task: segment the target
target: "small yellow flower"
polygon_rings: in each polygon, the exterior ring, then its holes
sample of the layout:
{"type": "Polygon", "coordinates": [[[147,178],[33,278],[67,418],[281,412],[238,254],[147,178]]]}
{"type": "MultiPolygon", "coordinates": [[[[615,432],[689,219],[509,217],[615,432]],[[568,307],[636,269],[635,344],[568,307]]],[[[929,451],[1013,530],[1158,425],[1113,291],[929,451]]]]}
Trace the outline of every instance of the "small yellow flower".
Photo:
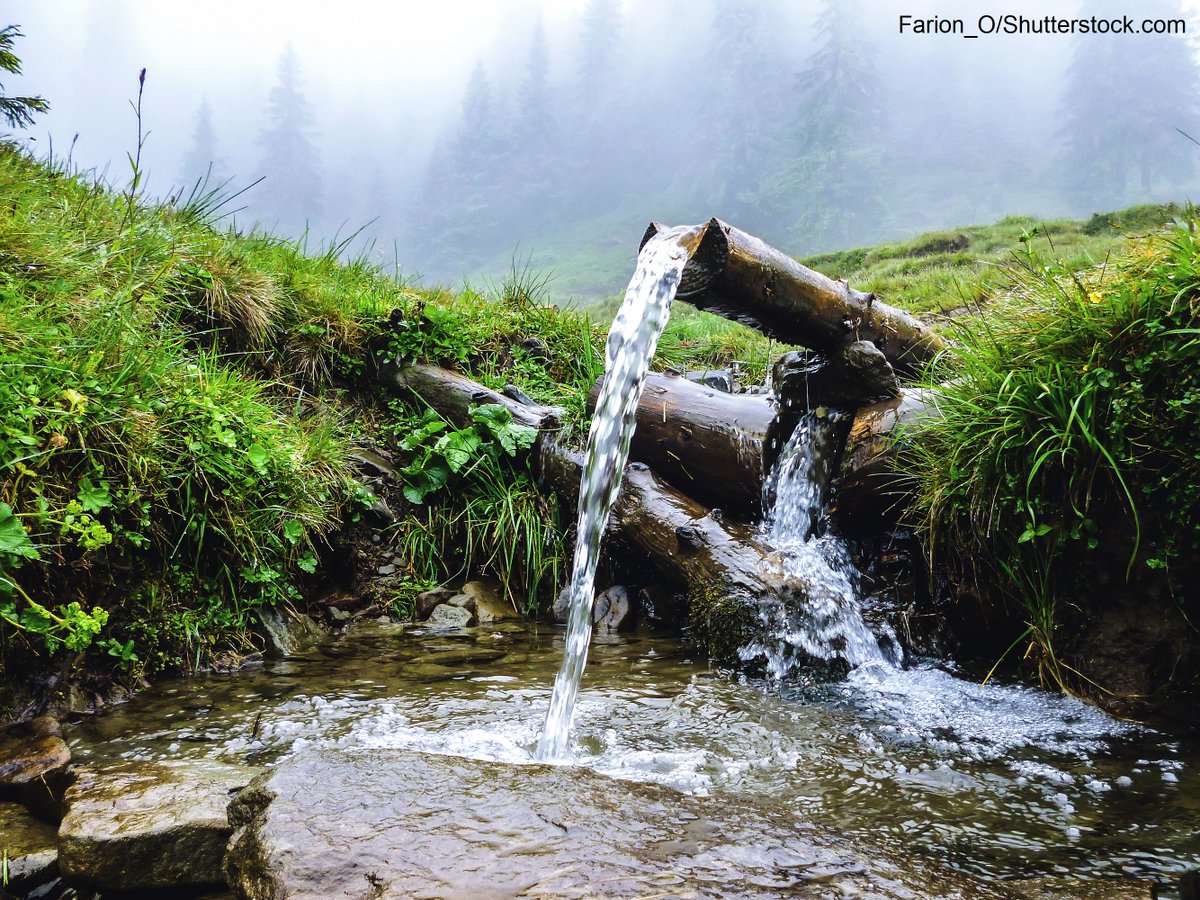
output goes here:
{"type": "Polygon", "coordinates": [[[1088,300],[1093,304],[1098,304],[1102,302],[1102,295],[1094,291],[1088,292],[1088,300]]]}

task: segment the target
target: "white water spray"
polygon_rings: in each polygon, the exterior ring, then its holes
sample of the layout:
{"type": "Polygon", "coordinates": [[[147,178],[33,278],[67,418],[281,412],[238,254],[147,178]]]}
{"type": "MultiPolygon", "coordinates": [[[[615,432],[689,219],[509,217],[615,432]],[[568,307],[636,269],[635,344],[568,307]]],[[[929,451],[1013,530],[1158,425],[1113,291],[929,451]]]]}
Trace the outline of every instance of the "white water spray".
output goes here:
{"type": "Polygon", "coordinates": [[[805,586],[799,603],[790,603],[783,597],[766,600],[759,608],[763,634],[740,651],[743,659],[765,658],[770,675],[782,679],[810,658],[825,659],[842,658],[854,668],[870,664],[893,665],[864,621],[854,581],[856,574],[844,541],[826,530],[824,519],[838,424],[844,419],[844,414],[820,408],[807,413],[796,427],[775,464],[765,487],[764,508],[766,512],[761,532],[764,542],[775,551],[774,561],[785,575],[805,586]]]}

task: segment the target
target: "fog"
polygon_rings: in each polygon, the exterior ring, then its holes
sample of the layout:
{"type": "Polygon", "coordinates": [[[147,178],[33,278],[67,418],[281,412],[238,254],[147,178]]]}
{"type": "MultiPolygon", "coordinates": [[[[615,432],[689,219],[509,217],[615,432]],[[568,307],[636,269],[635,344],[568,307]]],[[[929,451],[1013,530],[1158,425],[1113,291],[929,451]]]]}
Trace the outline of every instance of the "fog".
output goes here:
{"type": "Polygon", "coordinates": [[[346,241],[345,253],[368,253],[403,276],[431,283],[499,273],[513,262],[556,273],[563,292],[588,298],[617,290],[647,221],[699,222],[715,214],[799,255],[1023,214],[1084,216],[1147,201],[1185,200],[1196,194],[1200,125],[1193,11],[1173,0],[1032,2],[999,9],[973,3],[733,0],[550,0],[344,3],[112,0],[8,0],[3,24],[19,25],[23,75],[4,79],[5,93],[40,93],[52,108],[21,136],[31,148],[125,187],[138,146],[138,74],[145,67],[140,161],[146,193],[163,199],[202,182],[229,193],[249,188],[225,206],[230,225],[306,237],[313,248],[346,241]],[[1186,19],[1187,35],[918,34],[912,21],[955,17],[976,33],[982,15],[1186,19]],[[914,17],[902,34],[900,15],[914,17]]]}

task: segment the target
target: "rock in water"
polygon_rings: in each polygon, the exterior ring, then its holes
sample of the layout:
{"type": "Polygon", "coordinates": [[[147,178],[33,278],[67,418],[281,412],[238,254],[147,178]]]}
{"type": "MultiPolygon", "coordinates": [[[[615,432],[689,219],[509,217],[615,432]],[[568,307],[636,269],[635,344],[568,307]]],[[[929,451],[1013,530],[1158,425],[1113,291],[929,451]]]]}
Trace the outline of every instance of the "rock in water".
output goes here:
{"type": "Polygon", "coordinates": [[[222,859],[231,830],[226,811],[231,795],[246,785],[259,770],[212,763],[193,762],[183,767],[141,762],[100,770],[84,769],[65,795],[66,813],[59,831],[59,863],[63,876],[73,885],[116,890],[157,890],[222,883],[222,859]]]}
{"type": "Polygon", "coordinates": [[[598,630],[614,632],[625,626],[628,622],[631,605],[627,589],[621,585],[614,585],[599,595],[595,600],[593,607],[593,620],[598,630]]]}
{"type": "Polygon", "coordinates": [[[736,798],[694,798],[661,786],[613,780],[581,768],[544,765],[512,765],[406,751],[310,751],[292,757],[257,779],[230,804],[230,821],[236,828],[224,866],[232,890],[249,900],[443,897],[676,896],[733,898],[842,896],[998,898],[1010,895],[960,876],[928,871],[856,848],[788,815],[763,809],[736,798]]]}
{"type": "MultiPolygon", "coordinates": [[[[4,889],[21,894],[53,879],[57,872],[57,856],[56,837],[54,828],[32,817],[24,807],[14,803],[0,803],[0,841],[6,862],[4,889]]],[[[7,896],[0,888],[0,896],[7,896]]]]}
{"type": "Polygon", "coordinates": [[[520,614],[506,600],[503,588],[499,581],[489,578],[472,580],[463,585],[461,593],[473,598],[476,615],[480,624],[520,618],[520,614]]]}
{"type": "Polygon", "coordinates": [[[310,616],[293,610],[280,607],[266,607],[258,609],[257,615],[268,640],[268,649],[278,658],[288,658],[298,656],[313,649],[328,634],[310,616]]]}
{"type": "Polygon", "coordinates": [[[441,629],[460,628],[469,626],[474,618],[473,613],[468,608],[443,603],[433,608],[426,623],[431,627],[441,629]]]}
{"type": "Polygon", "coordinates": [[[44,780],[63,771],[71,759],[70,750],[61,736],[61,728],[57,720],[50,716],[40,716],[22,725],[14,726],[0,740],[0,794],[13,795],[22,787],[39,780],[44,780]]]}

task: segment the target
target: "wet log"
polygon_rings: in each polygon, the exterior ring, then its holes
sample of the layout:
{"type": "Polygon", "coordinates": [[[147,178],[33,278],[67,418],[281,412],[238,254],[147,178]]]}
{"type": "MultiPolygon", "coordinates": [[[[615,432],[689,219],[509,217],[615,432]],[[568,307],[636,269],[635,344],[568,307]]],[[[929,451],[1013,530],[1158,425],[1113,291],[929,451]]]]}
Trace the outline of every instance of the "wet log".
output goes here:
{"type": "Polygon", "coordinates": [[[509,409],[515,423],[537,429],[542,432],[552,432],[560,429],[565,413],[558,407],[526,404],[492,390],[465,376],[439,367],[425,364],[400,365],[381,364],[378,371],[378,380],[394,390],[417,397],[458,427],[464,427],[472,422],[469,412],[471,405],[500,404],[509,409]]]}
{"type": "MultiPolygon", "coordinates": [[[[696,235],[689,235],[689,261],[684,270],[677,298],[708,312],[745,324],[781,341],[825,352],[848,341],[865,340],[875,344],[899,373],[913,377],[945,346],[940,338],[913,317],[878,300],[874,293],[865,293],[808,268],[759,239],[713,217],[696,235]]],[[[643,244],[665,226],[652,222],[643,238],[643,244]]]]}
{"type": "MultiPolygon", "coordinates": [[[[735,395],[695,383],[677,375],[649,373],[637,411],[637,426],[631,445],[630,460],[647,463],[669,483],[705,504],[739,516],[755,516],[761,512],[762,488],[775,409],[766,395],[735,395]]],[[[594,410],[602,380],[593,387],[588,400],[589,411],[594,410]]]]}
{"type": "MultiPolygon", "coordinates": [[[[689,607],[687,615],[693,636],[704,647],[715,663],[737,665],[739,648],[750,642],[757,617],[755,612],[764,600],[803,596],[807,586],[784,576],[749,526],[730,522],[662,480],[646,464],[634,462],[626,466],[619,494],[610,517],[609,528],[637,557],[647,559],[660,576],[686,590],[689,607]]],[[[543,442],[539,463],[541,488],[558,494],[568,515],[576,505],[584,456],[550,440],[543,442]]]]}
{"type": "Polygon", "coordinates": [[[908,389],[898,397],[862,407],[856,414],[849,432],[840,468],[832,483],[833,501],[829,513],[841,532],[852,536],[879,533],[897,524],[915,486],[896,466],[897,437],[900,428],[938,414],[927,391],[908,389]]]}

